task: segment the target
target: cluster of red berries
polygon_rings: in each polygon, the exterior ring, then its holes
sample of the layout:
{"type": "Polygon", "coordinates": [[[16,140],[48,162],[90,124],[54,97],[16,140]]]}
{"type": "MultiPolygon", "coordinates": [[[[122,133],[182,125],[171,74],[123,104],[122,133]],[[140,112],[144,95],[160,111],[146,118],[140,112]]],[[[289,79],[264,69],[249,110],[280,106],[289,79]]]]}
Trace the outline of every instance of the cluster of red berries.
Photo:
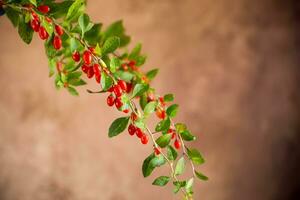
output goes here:
{"type": "MultiPolygon", "coordinates": [[[[33,11],[31,12],[32,18],[31,22],[30,20],[30,25],[32,29],[36,32],[38,32],[41,39],[44,40],[48,39],[49,35],[49,34],[45,28],[46,27],[41,26],[39,18],[37,14],[33,11]]],[[[64,34],[63,28],[58,25],[55,25],[55,31],[56,33],[54,37],[52,42],[53,46],[56,50],[59,50],[62,46],[62,41],[60,36],[64,34]]],[[[46,14],[47,14],[50,10],[49,6],[45,5],[40,5],[42,6],[38,6],[37,8],[41,13],[46,14]]],[[[49,23],[53,22],[52,21],[49,17],[45,17],[45,20],[49,23]]]]}
{"type": "MultiPolygon", "coordinates": [[[[121,109],[121,108],[123,105],[121,98],[122,94],[126,92],[127,93],[131,92],[132,88],[132,84],[131,83],[127,83],[123,80],[118,80],[117,84],[114,85],[107,90],[111,93],[110,94],[107,98],[107,104],[108,106],[112,106],[115,105],[117,109],[121,109]]],[[[129,112],[129,108],[128,110],[127,108],[123,110],[124,113],[128,113],[129,112]]]]}
{"type": "MultiPolygon", "coordinates": [[[[166,104],[163,97],[160,97],[158,98],[159,106],[157,106],[156,110],[156,114],[159,119],[164,119],[166,118],[166,114],[165,107],[166,104]]],[[[149,93],[147,96],[147,102],[155,101],[156,99],[153,93],[149,93]]]]}
{"type": "Polygon", "coordinates": [[[177,149],[180,149],[181,147],[181,143],[179,138],[178,140],[178,136],[175,130],[173,129],[169,129],[167,133],[169,134],[173,134],[172,135],[171,139],[175,139],[174,143],[174,147],[177,149]]]}
{"type": "MultiPolygon", "coordinates": [[[[128,126],[128,132],[131,136],[135,135],[139,138],[140,138],[141,143],[143,144],[147,144],[148,142],[148,137],[141,129],[137,127],[132,123],[128,126]]],[[[137,119],[137,115],[134,113],[132,113],[131,116],[131,121],[133,122],[137,119]]]]}
{"type": "MultiPolygon", "coordinates": [[[[89,49],[84,51],[82,56],[83,64],[81,67],[82,71],[86,74],[89,79],[95,76],[95,79],[97,83],[100,83],[101,79],[101,75],[100,66],[98,63],[93,63],[92,53],[94,53],[94,49],[95,48],[91,47],[89,49]]],[[[76,62],[79,62],[81,57],[79,52],[78,51],[74,51],[72,55],[72,59],[76,62]]]]}

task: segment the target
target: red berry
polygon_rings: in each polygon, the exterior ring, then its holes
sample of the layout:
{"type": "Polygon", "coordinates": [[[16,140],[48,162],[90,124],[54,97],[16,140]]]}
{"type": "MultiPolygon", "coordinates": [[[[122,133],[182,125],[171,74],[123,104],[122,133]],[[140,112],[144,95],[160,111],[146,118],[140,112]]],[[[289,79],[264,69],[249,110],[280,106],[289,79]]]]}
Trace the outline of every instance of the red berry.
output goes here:
{"type": "Polygon", "coordinates": [[[134,135],[136,131],[136,127],[132,124],[131,123],[128,127],[128,131],[130,135],[134,135]]]}
{"type": "Polygon", "coordinates": [[[127,90],[127,83],[125,81],[121,80],[120,81],[119,79],[118,84],[124,92],[127,90]]]}
{"type": "Polygon", "coordinates": [[[159,97],[160,104],[163,106],[165,106],[164,98],[163,97],[159,97]]]}
{"type": "Polygon", "coordinates": [[[86,51],[88,50],[84,51],[83,56],[83,60],[86,65],[90,65],[92,61],[92,56],[90,52],[91,51],[86,51]]]}
{"type": "Polygon", "coordinates": [[[53,22],[52,21],[52,19],[48,17],[45,17],[46,21],[49,23],[53,22]]]}
{"type": "Polygon", "coordinates": [[[149,93],[151,94],[148,94],[147,98],[147,102],[150,102],[155,100],[155,97],[153,93],[149,93]]]}
{"type": "Polygon", "coordinates": [[[122,104],[121,98],[116,98],[115,103],[115,104],[118,109],[122,107],[123,103],[122,104]]]}
{"type": "Polygon", "coordinates": [[[57,62],[56,64],[56,68],[58,72],[61,72],[62,70],[62,63],[61,62],[57,62]]]}
{"type": "Polygon", "coordinates": [[[161,119],[165,119],[166,115],[166,114],[165,110],[159,109],[157,109],[156,112],[157,117],[161,119]]]}
{"type": "Polygon", "coordinates": [[[132,83],[127,83],[127,88],[126,92],[129,93],[131,92],[132,88],[132,83]]]}
{"type": "Polygon", "coordinates": [[[154,151],[155,155],[159,155],[161,153],[159,148],[156,148],[155,146],[154,151]]]}
{"type": "Polygon", "coordinates": [[[137,64],[136,63],[135,61],[130,61],[128,64],[128,66],[133,67],[137,64]]]}
{"type": "Polygon", "coordinates": [[[49,6],[45,5],[41,5],[36,8],[42,13],[47,14],[50,10],[49,6]]]}
{"type": "Polygon", "coordinates": [[[100,68],[99,70],[100,65],[96,63],[93,65],[94,74],[96,75],[100,74],[100,68]]]}
{"type": "Polygon", "coordinates": [[[132,112],[130,117],[132,121],[136,121],[138,117],[134,112],[132,112]]]}
{"type": "Polygon", "coordinates": [[[33,10],[31,14],[34,19],[39,20],[38,16],[35,12],[34,13],[33,10]]]}
{"type": "Polygon", "coordinates": [[[48,38],[49,36],[49,35],[44,27],[40,26],[39,31],[39,35],[42,40],[44,40],[48,38]]]}
{"type": "Polygon", "coordinates": [[[176,136],[176,132],[173,132],[172,135],[171,139],[174,139],[176,136]]]}
{"type": "Polygon", "coordinates": [[[148,142],[148,136],[145,134],[143,134],[141,138],[141,143],[143,144],[147,144],[148,142]]]}
{"type": "Polygon", "coordinates": [[[112,96],[114,95],[109,95],[107,98],[107,105],[111,107],[112,106],[114,105],[115,101],[114,97],[112,96]]]}
{"type": "Polygon", "coordinates": [[[40,28],[40,24],[38,20],[36,19],[32,19],[30,24],[32,29],[36,32],[38,32],[40,28]]]}
{"type": "Polygon", "coordinates": [[[72,55],[72,57],[75,62],[79,62],[80,60],[80,53],[77,51],[75,51],[72,55]]]}
{"type": "Polygon", "coordinates": [[[114,86],[111,86],[108,90],[109,92],[113,92],[114,88],[114,86]]]}
{"type": "Polygon", "coordinates": [[[99,74],[97,75],[95,75],[96,82],[99,83],[101,82],[101,75],[99,74]]]}
{"type": "Polygon", "coordinates": [[[115,85],[113,89],[114,92],[117,97],[120,97],[122,94],[122,90],[120,86],[119,85],[115,85]]]}
{"type": "Polygon", "coordinates": [[[174,143],[174,145],[176,149],[180,149],[181,145],[180,141],[177,139],[176,139],[174,143]]]}
{"type": "Polygon", "coordinates": [[[93,67],[89,67],[89,69],[87,73],[87,77],[90,78],[92,78],[94,76],[94,72],[93,67]]]}
{"type": "Polygon", "coordinates": [[[82,67],[81,68],[84,73],[87,73],[89,71],[89,67],[86,65],[82,65],[82,67]]]}
{"type": "Polygon", "coordinates": [[[53,43],[53,47],[57,50],[59,50],[62,46],[62,41],[60,37],[58,36],[54,36],[53,43]]]}
{"type": "Polygon", "coordinates": [[[57,34],[61,36],[61,34],[62,36],[64,32],[61,26],[57,25],[55,25],[55,29],[57,34]]]}
{"type": "Polygon", "coordinates": [[[94,47],[90,47],[88,48],[90,52],[94,53],[95,49],[94,47]]]}
{"type": "Polygon", "coordinates": [[[122,111],[125,113],[129,113],[129,109],[126,109],[122,111]]]}
{"type": "Polygon", "coordinates": [[[136,132],[137,137],[141,138],[144,134],[140,128],[138,128],[137,127],[136,132]]]}
{"type": "Polygon", "coordinates": [[[128,67],[126,63],[124,63],[120,66],[122,67],[124,71],[127,71],[128,69],[128,67]]]}

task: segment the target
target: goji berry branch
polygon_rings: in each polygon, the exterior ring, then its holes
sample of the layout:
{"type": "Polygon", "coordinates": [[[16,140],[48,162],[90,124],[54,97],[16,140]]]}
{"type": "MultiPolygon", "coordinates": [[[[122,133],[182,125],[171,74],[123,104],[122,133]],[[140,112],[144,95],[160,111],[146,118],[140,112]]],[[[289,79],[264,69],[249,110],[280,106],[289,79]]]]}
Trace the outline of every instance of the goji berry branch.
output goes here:
{"type": "Polygon", "coordinates": [[[186,125],[182,123],[174,123],[173,119],[178,111],[178,104],[166,105],[174,100],[174,94],[159,95],[150,87],[150,83],[158,73],[158,69],[151,70],[143,74],[140,69],[146,60],[146,56],[141,53],[141,44],[137,44],[130,52],[122,49],[129,44],[130,38],[125,32],[122,21],[118,21],[108,26],[105,30],[101,30],[102,24],[91,22],[89,16],[84,13],[85,0],[70,0],[59,2],[52,0],[9,0],[5,1],[0,0],[0,14],[5,13],[14,26],[18,28],[18,32],[23,41],[30,44],[34,31],[38,33],[40,38],[45,41],[45,48],[49,63],[49,76],[55,75],[55,84],[57,89],[65,88],[73,95],[79,95],[75,87],[87,84],[82,78],[82,74],[86,74],[87,78],[95,77],[96,82],[101,86],[101,90],[97,91],[87,90],[90,94],[110,93],[107,99],[107,106],[115,105],[118,110],[130,115],[116,119],[109,127],[108,136],[113,138],[123,132],[127,128],[130,135],[135,135],[140,139],[142,144],[147,144],[149,136],[152,143],[153,152],[143,161],[142,171],[144,177],[149,177],[154,169],[168,163],[170,170],[170,176],[160,176],[153,181],[153,185],[165,186],[171,179],[175,187],[174,193],[181,191],[185,200],[193,199],[193,189],[194,177],[203,180],[209,179],[197,170],[195,165],[204,164],[204,159],[198,150],[194,148],[188,148],[185,142],[193,141],[197,138],[188,130],[186,125]],[[152,113],[156,113],[159,121],[155,127],[155,131],[151,131],[146,121],[152,113]],[[185,171],[186,159],[189,160],[193,176],[187,180],[180,180],[180,176],[185,171]],[[182,156],[177,155],[182,147],[182,156]],[[174,138],[174,148],[170,144],[174,138]],[[135,102],[138,98],[139,107],[135,102]]]}

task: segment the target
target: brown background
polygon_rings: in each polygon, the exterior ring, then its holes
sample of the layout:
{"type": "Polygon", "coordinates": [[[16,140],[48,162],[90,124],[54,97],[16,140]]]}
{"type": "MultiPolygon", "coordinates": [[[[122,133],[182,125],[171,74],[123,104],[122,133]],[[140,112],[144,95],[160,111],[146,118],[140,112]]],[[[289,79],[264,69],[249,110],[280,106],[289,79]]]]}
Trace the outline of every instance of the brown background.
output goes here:
{"type": "MultiPolygon", "coordinates": [[[[297,149],[293,149],[298,143],[299,97],[297,93],[299,77],[298,61],[297,20],[295,7],[292,1],[265,1],[229,0],[225,1],[199,0],[114,0],[89,1],[87,10],[93,21],[101,21],[107,24],[118,19],[123,19],[128,33],[133,36],[133,42],[142,42],[148,59],[145,69],[160,67],[160,74],[153,83],[159,93],[174,92],[181,109],[177,121],[185,121],[199,138],[193,145],[201,149],[208,162],[199,169],[210,177],[210,181],[196,184],[195,199],[220,200],[258,200],[287,199],[296,186],[295,175],[286,172],[293,172],[297,149]]],[[[138,141],[125,134],[113,139],[107,138],[107,130],[112,120],[121,114],[105,106],[105,95],[88,95],[82,87],[80,98],[72,97],[65,91],[56,91],[52,79],[48,78],[47,62],[42,43],[36,34],[30,47],[24,44],[6,17],[0,17],[1,38],[0,71],[0,199],[7,200],[57,200],[107,200],[130,200],[179,199],[171,193],[172,188],[158,188],[151,185],[153,178],[168,170],[163,168],[147,179],[142,178],[141,169],[142,160],[151,152],[151,146],[142,146],[138,141]]]]}

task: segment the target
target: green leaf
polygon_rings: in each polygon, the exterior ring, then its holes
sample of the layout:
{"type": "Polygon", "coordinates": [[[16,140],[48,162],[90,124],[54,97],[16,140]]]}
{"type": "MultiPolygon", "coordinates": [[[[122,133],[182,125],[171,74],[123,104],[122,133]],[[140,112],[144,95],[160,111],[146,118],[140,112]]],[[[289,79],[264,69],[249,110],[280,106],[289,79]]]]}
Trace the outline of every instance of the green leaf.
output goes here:
{"type": "Polygon", "coordinates": [[[109,132],[108,135],[110,138],[118,135],[125,130],[128,124],[130,117],[123,117],[119,118],[113,121],[113,122],[109,128],[109,132]]]}
{"type": "Polygon", "coordinates": [[[173,191],[175,193],[176,193],[181,189],[179,188],[185,187],[186,183],[186,181],[174,181],[173,184],[175,187],[173,191]]]}
{"type": "Polygon", "coordinates": [[[66,18],[66,20],[71,20],[75,15],[76,17],[76,15],[80,9],[83,4],[84,6],[84,0],[75,0],[73,4],[69,7],[66,18]]]}
{"type": "Polygon", "coordinates": [[[121,20],[117,21],[111,24],[105,31],[103,35],[103,39],[105,40],[110,37],[115,36],[119,36],[124,34],[124,29],[123,24],[121,20]]]}
{"type": "Polygon", "coordinates": [[[98,43],[97,43],[95,48],[94,53],[98,55],[101,55],[101,49],[98,43]]]}
{"type": "Polygon", "coordinates": [[[207,181],[208,179],[208,177],[201,173],[195,170],[195,173],[198,179],[199,178],[200,180],[207,181]]]}
{"type": "Polygon", "coordinates": [[[146,118],[148,116],[155,111],[157,104],[157,102],[156,101],[152,101],[150,102],[146,105],[144,109],[144,114],[146,118]]]}
{"type": "Polygon", "coordinates": [[[69,8],[73,3],[75,1],[69,0],[65,0],[67,1],[60,2],[56,2],[49,5],[50,7],[50,11],[49,15],[54,18],[56,18],[54,19],[60,18],[64,16],[66,16],[67,13],[69,8]]]}
{"type": "Polygon", "coordinates": [[[136,61],[136,66],[140,66],[144,64],[146,60],[147,57],[143,55],[141,56],[139,56],[136,61]]]}
{"type": "Polygon", "coordinates": [[[170,102],[174,100],[174,95],[172,94],[168,94],[164,95],[164,101],[166,102],[170,102]]]}
{"type": "Polygon", "coordinates": [[[78,96],[79,94],[76,89],[72,87],[69,87],[67,88],[70,94],[74,96],[78,96]]]}
{"type": "Polygon", "coordinates": [[[15,28],[16,26],[17,28],[19,21],[19,13],[13,9],[9,7],[5,7],[5,12],[7,16],[15,28]]]}
{"type": "Polygon", "coordinates": [[[188,156],[192,161],[195,164],[203,164],[205,161],[201,154],[200,153],[197,149],[190,149],[186,148],[187,150],[188,156]]]}
{"type": "Polygon", "coordinates": [[[158,167],[162,165],[166,162],[163,156],[161,155],[155,156],[153,152],[151,155],[150,155],[144,160],[142,168],[143,175],[144,177],[148,177],[152,172],[155,168],[156,167],[158,167]]]}
{"type": "Polygon", "coordinates": [[[137,97],[135,96],[140,96],[149,89],[149,85],[143,84],[136,84],[133,91],[132,98],[137,97]]]}
{"type": "Polygon", "coordinates": [[[144,94],[140,96],[139,103],[142,109],[144,110],[146,105],[147,105],[148,101],[147,100],[147,96],[144,94]]]}
{"type": "Polygon", "coordinates": [[[49,72],[49,77],[53,76],[55,72],[56,66],[56,60],[54,59],[50,59],[52,60],[48,60],[49,72]]]}
{"type": "Polygon", "coordinates": [[[19,24],[18,27],[18,32],[23,41],[27,44],[31,44],[30,43],[32,39],[33,34],[33,30],[30,28],[28,24],[24,22],[24,18],[20,18],[19,24]]]}
{"type": "Polygon", "coordinates": [[[170,178],[171,177],[165,176],[161,176],[157,178],[153,181],[152,185],[163,186],[164,186],[169,182],[170,178]]]}
{"type": "Polygon", "coordinates": [[[35,5],[36,7],[37,5],[37,4],[36,0],[29,0],[31,4],[35,5]]]}
{"type": "Polygon", "coordinates": [[[134,76],[132,73],[124,71],[116,71],[114,75],[119,79],[126,81],[126,82],[130,82],[134,76]]]}
{"type": "Polygon", "coordinates": [[[120,39],[117,37],[114,36],[110,37],[105,41],[103,46],[102,49],[102,54],[106,54],[114,52],[119,46],[120,44],[120,39]]]}
{"type": "Polygon", "coordinates": [[[70,38],[70,49],[72,53],[78,49],[79,45],[78,41],[74,38],[70,38]]]}
{"type": "Polygon", "coordinates": [[[178,104],[174,104],[170,106],[169,106],[166,111],[167,115],[172,118],[173,117],[175,117],[178,111],[178,106],[179,108],[178,104]]]}
{"type": "Polygon", "coordinates": [[[100,23],[96,23],[98,24],[94,24],[92,28],[88,31],[85,33],[84,37],[87,42],[91,45],[95,45],[100,42],[101,34],[100,35],[101,31],[102,24],[100,23]]]}
{"type": "Polygon", "coordinates": [[[155,131],[159,132],[161,131],[165,131],[169,129],[171,122],[169,118],[166,119],[161,121],[156,125],[155,131]]]}
{"type": "Polygon", "coordinates": [[[69,81],[70,80],[79,79],[82,74],[82,72],[78,71],[74,72],[72,72],[67,74],[67,80],[69,81]]]}
{"type": "Polygon", "coordinates": [[[49,39],[50,38],[53,32],[53,24],[48,22],[46,19],[43,19],[41,24],[46,30],[49,35],[49,39]]]}
{"type": "Polygon", "coordinates": [[[177,162],[175,169],[175,175],[180,175],[184,172],[185,168],[185,161],[184,157],[181,157],[177,162]]]}
{"type": "Polygon", "coordinates": [[[177,123],[175,124],[176,132],[180,134],[187,129],[186,125],[182,123],[177,123]]]}
{"type": "Polygon", "coordinates": [[[81,79],[73,79],[68,82],[70,85],[77,86],[81,86],[86,84],[87,83],[83,80],[81,79]]]}
{"type": "Polygon", "coordinates": [[[78,19],[78,23],[81,29],[82,35],[83,38],[85,33],[85,32],[89,31],[93,26],[93,25],[90,21],[90,19],[88,15],[84,13],[85,14],[80,15],[80,17],[78,19]]]}
{"type": "Polygon", "coordinates": [[[107,90],[112,86],[113,82],[112,78],[105,73],[103,72],[101,72],[101,83],[100,81],[102,89],[105,91],[107,90]]]}
{"type": "Polygon", "coordinates": [[[114,57],[110,60],[110,70],[112,73],[116,72],[116,68],[120,66],[121,64],[121,62],[118,58],[114,57]]]}
{"type": "Polygon", "coordinates": [[[142,46],[139,42],[133,49],[129,55],[128,58],[130,60],[137,60],[138,57],[141,51],[142,46]]]}
{"type": "Polygon", "coordinates": [[[192,195],[193,191],[193,188],[194,178],[190,178],[187,182],[185,186],[185,189],[187,193],[191,193],[192,195]]]}
{"type": "Polygon", "coordinates": [[[159,69],[156,68],[156,69],[151,70],[146,73],[146,75],[149,80],[153,80],[157,74],[159,70],[159,69]]]}
{"type": "Polygon", "coordinates": [[[156,138],[156,143],[162,148],[166,147],[170,142],[171,140],[172,134],[164,134],[166,135],[161,135],[157,140],[156,138]]]}
{"type": "Polygon", "coordinates": [[[196,139],[196,137],[189,132],[191,131],[185,130],[179,134],[181,135],[181,136],[183,140],[188,141],[192,141],[196,139]]]}
{"type": "Polygon", "coordinates": [[[172,146],[168,145],[167,148],[167,156],[169,160],[176,160],[178,154],[177,153],[177,152],[172,146]]]}

